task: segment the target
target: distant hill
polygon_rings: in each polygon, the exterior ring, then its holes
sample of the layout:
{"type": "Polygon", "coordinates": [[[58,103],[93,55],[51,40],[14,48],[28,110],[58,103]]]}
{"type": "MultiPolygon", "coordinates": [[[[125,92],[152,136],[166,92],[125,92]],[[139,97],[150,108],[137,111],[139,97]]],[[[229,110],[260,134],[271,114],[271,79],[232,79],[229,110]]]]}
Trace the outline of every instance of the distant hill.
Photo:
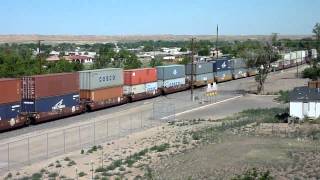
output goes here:
{"type": "MultiPolygon", "coordinates": [[[[215,35],[168,35],[118,35],[114,36],[86,35],[38,35],[0,35],[0,43],[23,43],[34,42],[38,40],[43,40],[47,43],[55,43],[70,42],[82,44],[82,43],[113,42],[125,42],[147,40],[158,40],[181,41],[185,41],[190,40],[191,37],[195,37],[199,40],[215,40],[215,35]]],[[[248,40],[246,39],[265,40],[270,39],[270,35],[223,35],[219,36],[219,40],[225,40],[229,41],[236,40],[248,40]]],[[[298,39],[305,38],[309,38],[313,35],[279,35],[279,38],[298,39]]]]}

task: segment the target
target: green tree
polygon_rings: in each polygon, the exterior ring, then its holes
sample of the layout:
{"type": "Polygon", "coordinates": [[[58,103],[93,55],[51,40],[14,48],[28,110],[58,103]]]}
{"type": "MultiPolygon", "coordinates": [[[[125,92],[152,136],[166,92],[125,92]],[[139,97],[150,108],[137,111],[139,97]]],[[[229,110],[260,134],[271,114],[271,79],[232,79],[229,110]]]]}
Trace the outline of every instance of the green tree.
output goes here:
{"type": "Polygon", "coordinates": [[[182,47],[180,50],[180,52],[187,52],[189,50],[185,47],[182,47]]]}
{"type": "Polygon", "coordinates": [[[125,50],[121,50],[118,54],[116,58],[115,59],[116,62],[119,62],[121,68],[122,66],[125,69],[131,69],[140,68],[142,65],[142,63],[135,54],[125,50]]]}
{"type": "Polygon", "coordinates": [[[210,49],[208,47],[204,47],[202,48],[198,51],[198,55],[201,56],[209,56],[210,54],[210,49]]]}
{"type": "Polygon", "coordinates": [[[161,60],[161,58],[156,58],[158,57],[151,59],[150,64],[149,62],[149,66],[154,67],[158,66],[162,66],[163,64],[161,60]]]}
{"type": "Polygon", "coordinates": [[[112,61],[116,55],[116,53],[111,46],[107,44],[99,49],[99,53],[96,57],[95,59],[96,59],[93,65],[93,67],[97,69],[100,68],[104,68],[112,66],[112,64],[111,66],[112,61]]]}
{"type": "Polygon", "coordinates": [[[183,58],[182,61],[179,61],[179,64],[184,64],[185,65],[189,63],[191,63],[191,57],[187,56],[183,58]]]}
{"type": "Polygon", "coordinates": [[[303,77],[306,78],[313,79],[311,80],[316,80],[320,78],[320,68],[316,66],[314,66],[304,69],[302,73],[303,73],[303,77]]]}
{"type": "Polygon", "coordinates": [[[143,51],[148,52],[155,50],[154,49],[152,45],[145,45],[143,49],[143,51]]]}
{"type": "Polygon", "coordinates": [[[277,61],[279,58],[279,54],[274,51],[273,52],[273,47],[269,44],[267,43],[266,45],[259,49],[246,49],[248,50],[242,52],[242,57],[247,60],[247,65],[248,67],[253,68],[257,67],[258,71],[258,73],[255,77],[255,81],[257,82],[257,94],[261,94],[264,90],[264,84],[266,80],[271,67],[271,63],[277,61]]]}
{"type": "Polygon", "coordinates": [[[319,40],[320,42],[320,23],[316,23],[312,31],[315,35],[318,42],[319,40]]]}

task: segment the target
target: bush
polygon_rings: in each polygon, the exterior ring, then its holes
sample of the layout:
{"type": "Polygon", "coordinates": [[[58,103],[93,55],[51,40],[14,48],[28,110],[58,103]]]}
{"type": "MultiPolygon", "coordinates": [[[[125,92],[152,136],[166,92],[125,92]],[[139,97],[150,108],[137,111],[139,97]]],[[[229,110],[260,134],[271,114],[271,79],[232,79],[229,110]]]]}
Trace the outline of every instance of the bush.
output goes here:
{"type": "Polygon", "coordinates": [[[303,73],[303,77],[306,78],[308,78],[313,80],[317,80],[320,76],[320,68],[316,67],[311,67],[304,69],[302,73],[303,73]]]}
{"type": "Polygon", "coordinates": [[[150,148],[151,151],[162,152],[169,148],[170,145],[167,143],[163,143],[165,144],[162,144],[158,146],[157,145],[150,148]]]}
{"type": "Polygon", "coordinates": [[[240,175],[235,175],[237,176],[231,179],[233,180],[271,180],[275,179],[271,176],[270,171],[261,171],[255,168],[248,170],[244,172],[244,173],[240,175]]]}
{"type": "Polygon", "coordinates": [[[284,103],[289,103],[289,91],[284,91],[280,90],[279,92],[279,96],[275,98],[276,101],[284,103]]]}
{"type": "Polygon", "coordinates": [[[54,172],[53,172],[49,174],[48,177],[53,178],[54,178],[58,177],[58,173],[54,172]]]}
{"type": "Polygon", "coordinates": [[[77,174],[79,175],[77,176],[82,177],[87,175],[87,174],[83,172],[81,172],[77,174]]]}

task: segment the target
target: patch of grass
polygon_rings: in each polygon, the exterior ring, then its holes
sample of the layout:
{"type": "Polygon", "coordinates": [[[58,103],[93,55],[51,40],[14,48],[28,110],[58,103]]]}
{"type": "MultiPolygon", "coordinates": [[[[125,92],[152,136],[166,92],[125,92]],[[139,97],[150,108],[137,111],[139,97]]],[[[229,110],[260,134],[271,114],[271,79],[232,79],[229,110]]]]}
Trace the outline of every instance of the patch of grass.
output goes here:
{"type": "Polygon", "coordinates": [[[84,150],[82,149],[80,153],[83,154],[84,154],[84,150]]]}
{"type": "Polygon", "coordinates": [[[51,163],[47,166],[50,167],[55,166],[53,165],[55,164],[51,163]]]}
{"type": "Polygon", "coordinates": [[[63,166],[60,164],[56,164],[56,166],[54,167],[59,168],[63,166]]]}
{"type": "Polygon", "coordinates": [[[78,175],[79,177],[83,177],[87,175],[85,172],[79,172],[78,175]]]}
{"type": "Polygon", "coordinates": [[[68,157],[66,157],[65,156],[64,161],[70,161],[72,160],[68,157]]]}
{"type": "Polygon", "coordinates": [[[165,143],[163,144],[162,144],[158,146],[156,145],[150,148],[151,151],[162,152],[166,150],[170,147],[170,144],[166,143],[165,143]]]}
{"type": "Polygon", "coordinates": [[[99,167],[94,171],[97,172],[105,172],[107,169],[103,167],[99,167]]]}
{"type": "Polygon", "coordinates": [[[202,134],[196,132],[192,133],[192,139],[195,140],[200,140],[201,139],[201,135],[202,134]]]}
{"type": "Polygon", "coordinates": [[[94,178],[96,180],[100,179],[100,176],[99,175],[95,175],[94,178]]]}
{"type": "Polygon", "coordinates": [[[36,173],[32,174],[32,177],[31,175],[32,180],[38,180],[42,179],[43,175],[43,173],[39,172],[41,173],[36,173]]]}
{"type": "Polygon", "coordinates": [[[72,160],[66,165],[70,167],[71,166],[76,165],[76,162],[72,160]]]}
{"type": "Polygon", "coordinates": [[[53,178],[54,178],[58,177],[58,173],[57,172],[53,172],[49,174],[48,177],[53,178]]]}
{"type": "Polygon", "coordinates": [[[291,92],[287,91],[284,91],[280,90],[278,94],[280,95],[274,99],[277,101],[283,103],[288,103],[289,101],[289,93],[291,92]]]}
{"type": "Polygon", "coordinates": [[[270,171],[262,171],[255,168],[248,170],[243,173],[244,174],[237,175],[233,178],[231,179],[234,180],[256,180],[254,179],[263,180],[272,180],[275,178],[271,176],[270,171]]]}
{"type": "Polygon", "coordinates": [[[119,171],[125,171],[126,170],[125,167],[121,166],[119,169],[119,171]]]}

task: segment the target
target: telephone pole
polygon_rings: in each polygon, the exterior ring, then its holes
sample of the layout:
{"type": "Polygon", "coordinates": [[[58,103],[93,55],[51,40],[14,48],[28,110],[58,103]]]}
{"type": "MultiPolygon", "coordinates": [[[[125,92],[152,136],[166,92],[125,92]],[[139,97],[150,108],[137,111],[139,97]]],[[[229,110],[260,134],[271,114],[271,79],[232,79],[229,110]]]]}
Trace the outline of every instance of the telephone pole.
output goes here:
{"type": "Polygon", "coordinates": [[[217,55],[216,56],[218,60],[218,36],[219,30],[218,25],[217,23],[216,36],[216,51],[217,55]]]}
{"type": "Polygon", "coordinates": [[[42,64],[41,49],[41,41],[45,41],[43,40],[38,40],[38,51],[39,65],[39,74],[42,74],[42,64]]]}
{"type": "Polygon", "coordinates": [[[194,99],[194,95],[193,92],[194,94],[193,89],[194,91],[193,83],[194,67],[194,42],[195,38],[193,36],[191,39],[191,101],[195,100],[194,99]]]}

